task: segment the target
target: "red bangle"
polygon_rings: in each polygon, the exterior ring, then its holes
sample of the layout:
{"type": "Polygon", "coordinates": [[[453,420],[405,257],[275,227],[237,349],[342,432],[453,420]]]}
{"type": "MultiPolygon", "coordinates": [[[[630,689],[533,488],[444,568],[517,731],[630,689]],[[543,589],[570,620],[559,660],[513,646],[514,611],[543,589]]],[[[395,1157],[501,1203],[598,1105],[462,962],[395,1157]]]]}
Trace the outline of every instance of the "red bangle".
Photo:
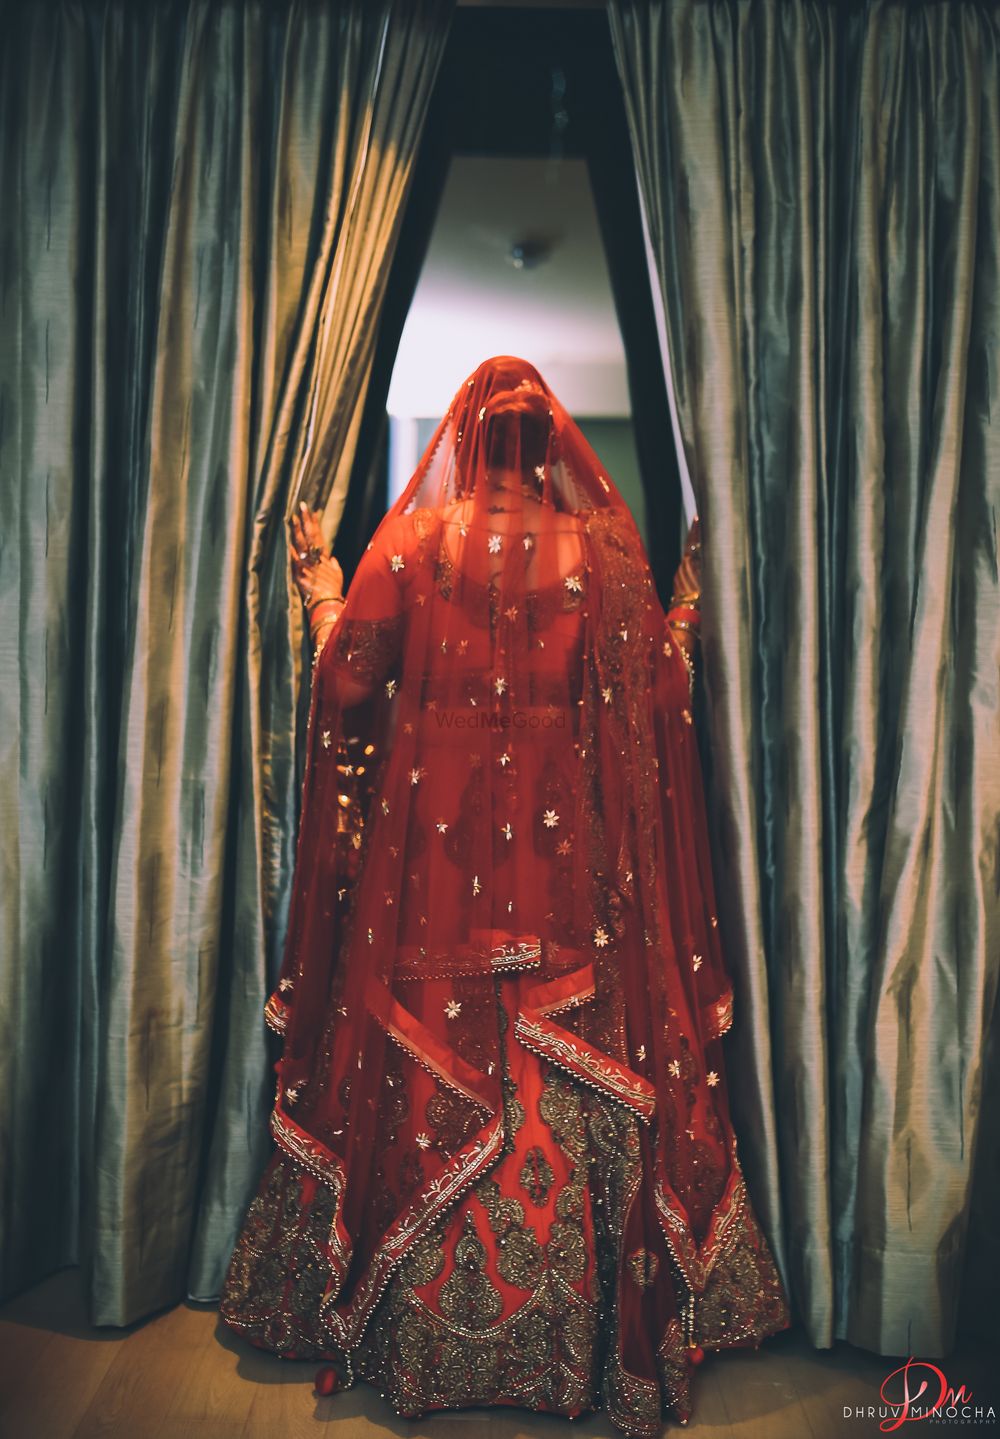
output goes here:
{"type": "Polygon", "coordinates": [[[700,610],[688,605],[678,605],[673,607],[668,611],[667,618],[668,623],[684,621],[697,626],[700,622],[700,610]]]}

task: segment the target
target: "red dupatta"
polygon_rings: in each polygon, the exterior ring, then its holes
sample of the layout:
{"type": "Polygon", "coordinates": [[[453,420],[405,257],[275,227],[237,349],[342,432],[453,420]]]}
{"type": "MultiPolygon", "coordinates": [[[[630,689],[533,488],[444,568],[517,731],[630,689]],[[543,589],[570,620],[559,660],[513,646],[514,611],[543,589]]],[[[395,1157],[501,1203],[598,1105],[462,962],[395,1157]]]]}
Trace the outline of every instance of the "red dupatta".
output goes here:
{"type": "Polygon", "coordinates": [[[691,1296],[701,1293],[739,1218],[745,1192],[729,1116],[719,1038],[731,1022],[732,994],[719,946],[698,758],[689,709],[687,666],[668,630],[635,521],[580,431],[531,365],[504,356],[484,363],[458,391],[405,492],[382,521],[350,587],[346,607],[314,670],[294,886],[282,970],[265,1016],[284,1041],[271,1124],[278,1145],[324,1186],[330,1219],[321,1315],[333,1349],[356,1347],[390,1273],[409,1248],[500,1157],[505,1143],[502,1040],[497,1027],[496,987],[507,975],[531,974],[514,1026],[517,1040],[637,1117],[653,1182],[656,1226],[691,1296]],[[419,1090],[428,1118],[419,1153],[399,1152],[394,1120],[419,1090]],[[428,1007],[423,981],[451,980],[447,1003],[428,1007]],[[505,819],[523,799],[530,784],[530,820],[505,819]]]}

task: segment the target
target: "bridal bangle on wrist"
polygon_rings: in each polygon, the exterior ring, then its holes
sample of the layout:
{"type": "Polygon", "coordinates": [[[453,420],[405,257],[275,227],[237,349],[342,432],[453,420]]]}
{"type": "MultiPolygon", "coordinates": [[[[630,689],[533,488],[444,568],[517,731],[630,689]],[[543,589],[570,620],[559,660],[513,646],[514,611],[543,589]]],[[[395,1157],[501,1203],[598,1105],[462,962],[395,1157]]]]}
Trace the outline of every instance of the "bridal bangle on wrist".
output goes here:
{"type": "Polygon", "coordinates": [[[675,602],[668,613],[667,622],[673,628],[685,629],[697,636],[700,624],[700,612],[698,608],[689,602],[675,602]]]}
{"type": "Polygon", "coordinates": [[[304,601],[305,607],[309,614],[316,608],[323,604],[332,603],[343,605],[346,601],[344,595],[311,595],[308,599],[304,601]]]}
{"type": "MultiPolygon", "coordinates": [[[[699,595],[675,596],[666,617],[668,626],[673,630],[684,630],[691,634],[696,641],[699,637],[700,612],[697,606],[699,595]]],[[[693,695],[695,674],[693,658],[684,644],[679,642],[678,647],[688,672],[689,694],[693,695]]]]}
{"type": "Polygon", "coordinates": [[[306,602],[306,609],[309,620],[311,636],[314,646],[312,667],[315,668],[322,650],[332,628],[339,618],[346,603],[345,596],[328,595],[312,598],[306,602]]]}

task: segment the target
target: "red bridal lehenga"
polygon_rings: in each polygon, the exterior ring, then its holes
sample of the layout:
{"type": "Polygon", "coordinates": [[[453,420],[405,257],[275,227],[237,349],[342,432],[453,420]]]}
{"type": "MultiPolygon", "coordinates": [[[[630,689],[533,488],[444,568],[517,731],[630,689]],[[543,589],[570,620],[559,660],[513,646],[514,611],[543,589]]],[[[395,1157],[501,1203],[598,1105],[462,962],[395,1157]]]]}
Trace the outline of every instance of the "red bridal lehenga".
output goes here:
{"type": "Polygon", "coordinates": [[[692,1369],[703,1350],[755,1344],[790,1323],[784,1291],[748,1199],[729,1114],[721,1037],[731,1023],[732,993],[721,956],[687,668],[654,589],[644,547],[627,507],[569,416],[531,365],[506,357],[484,363],[458,392],[405,492],[380,524],[314,670],[295,878],[283,967],[265,1016],[284,1041],[271,1124],[276,1146],[238,1237],[221,1296],[221,1317],[260,1348],[333,1366],[332,1388],[367,1379],[406,1417],[441,1408],[507,1404],[574,1417],[601,1406],[626,1435],[658,1434],[665,1414],[688,1418],[692,1369]]]}

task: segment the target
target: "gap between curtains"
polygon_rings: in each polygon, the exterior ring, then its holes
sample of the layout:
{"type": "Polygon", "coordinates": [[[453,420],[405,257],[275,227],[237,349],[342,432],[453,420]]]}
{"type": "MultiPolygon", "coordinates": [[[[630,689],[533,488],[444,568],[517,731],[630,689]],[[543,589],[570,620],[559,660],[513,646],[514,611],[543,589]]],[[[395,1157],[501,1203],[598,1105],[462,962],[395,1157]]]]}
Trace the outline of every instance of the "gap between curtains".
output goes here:
{"type": "Polygon", "coordinates": [[[296,733],[301,738],[301,617],[288,580],[285,518],[299,497],[325,503],[331,533],[339,519],[375,342],[378,318],[421,127],[447,33],[453,0],[179,1],[150,7],[69,1],[6,7],[0,38],[0,390],[0,1046],[0,1294],[12,1293],[64,1264],[87,1264],[93,1323],[122,1325],[183,1297],[216,1295],[241,1217],[269,1150],[270,1053],[260,1013],[279,966],[297,823],[296,733]]]}
{"type": "Polygon", "coordinates": [[[705,529],[705,651],[724,933],[737,984],[733,1095],[753,1194],[812,1342],[825,1346],[840,1337],[881,1353],[941,1355],[954,1343],[964,1258],[994,1275],[976,1288],[996,1334],[996,1151],[981,1150],[978,1212],[994,1219],[967,1234],[988,1039],[1000,960],[1000,603],[996,544],[1000,457],[1000,12],[986,3],[838,5],[825,0],[609,0],[609,15],[663,295],[681,431],[705,529]]]}

